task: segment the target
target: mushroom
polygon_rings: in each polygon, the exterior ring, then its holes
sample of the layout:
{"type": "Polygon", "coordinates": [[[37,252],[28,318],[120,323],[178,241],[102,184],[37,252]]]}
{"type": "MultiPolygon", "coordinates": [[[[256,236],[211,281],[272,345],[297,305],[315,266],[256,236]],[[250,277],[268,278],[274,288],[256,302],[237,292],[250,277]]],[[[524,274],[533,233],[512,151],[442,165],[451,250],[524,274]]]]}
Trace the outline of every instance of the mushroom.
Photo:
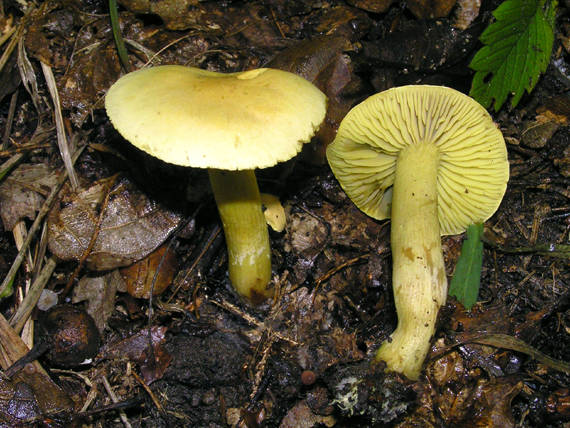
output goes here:
{"type": "Polygon", "coordinates": [[[376,352],[375,361],[384,361],[389,371],[399,372],[414,380],[418,378],[434,332],[439,308],[446,302],[447,283],[440,236],[461,233],[471,224],[487,220],[497,209],[505,192],[509,173],[506,147],[502,135],[485,109],[468,96],[450,88],[424,85],[411,85],[391,89],[372,96],[353,108],[342,121],[335,139],[327,149],[327,158],[333,172],[343,189],[360,210],[377,220],[391,217],[391,244],[393,264],[393,292],[398,318],[397,328],[376,352]]]}
{"type": "Polygon", "coordinates": [[[124,138],[143,151],[168,163],[208,169],[211,184],[224,229],[228,254],[230,280],[238,294],[257,304],[272,294],[267,288],[271,276],[271,264],[268,232],[261,206],[254,169],[269,167],[293,157],[301,150],[303,143],[308,142],[323,120],[326,112],[326,96],[308,81],[292,73],[273,69],[258,69],[236,73],[217,73],[186,66],[168,65],[134,71],[124,76],[114,83],[106,95],[105,106],[111,122],[124,138]]]}

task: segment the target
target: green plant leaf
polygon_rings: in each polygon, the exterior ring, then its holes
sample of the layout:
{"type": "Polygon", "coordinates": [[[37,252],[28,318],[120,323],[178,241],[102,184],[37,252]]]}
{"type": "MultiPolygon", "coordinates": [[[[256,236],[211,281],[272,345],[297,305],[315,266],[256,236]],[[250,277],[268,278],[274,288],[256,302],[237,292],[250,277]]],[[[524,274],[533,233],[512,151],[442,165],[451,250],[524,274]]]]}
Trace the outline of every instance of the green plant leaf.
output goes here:
{"type": "Polygon", "coordinates": [[[449,295],[455,296],[468,310],[474,305],[477,299],[479,290],[482,263],[483,249],[483,244],[481,240],[483,232],[483,224],[471,224],[467,230],[467,239],[463,242],[460,256],[457,263],[454,275],[449,288],[449,295]]]}
{"type": "Polygon", "coordinates": [[[475,55],[469,66],[476,71],[469,94],[487,109],[494,102],[494,110],[498,111],[511,93],[511,106],[515,108],[525,91],[529,93],[533,90],[541,73],[545,72],[549,62],[554,39],[554,26],[557,0],[506,0],[492,13],[497,20],[489,25],[479,39],[485,45],[475,55]]]}

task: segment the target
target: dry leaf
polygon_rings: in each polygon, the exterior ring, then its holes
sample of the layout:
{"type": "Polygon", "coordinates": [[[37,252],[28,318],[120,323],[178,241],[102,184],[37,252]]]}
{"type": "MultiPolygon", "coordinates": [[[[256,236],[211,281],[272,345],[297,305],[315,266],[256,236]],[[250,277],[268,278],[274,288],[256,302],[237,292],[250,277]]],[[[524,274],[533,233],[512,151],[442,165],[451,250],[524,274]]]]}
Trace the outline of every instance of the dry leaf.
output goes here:
{"type": "Polygon", "coordinates": [[[22,164],[12,171],[4,180],[0,185],[0,213],[4,226],[4,230],[12,230],[16,223],[25,218],[34,219],[42,205],[44,200],[44,195],[48,193],[55,184],[57,179],[56,174],[52,169],[45,164],[22,164]]]}
{"type": "Polygon", "coordinates": [[[53,209],[48,218],[48,237],[50,252],[64,260],[80,260],[88,247],[93,235],[97,230],[97,224],[103,208],[102,219],[95,242],[86,260],[86,264],[90,269],[100,271],[126,266],[146,256],[160,246],[181,221],[181,216],[163,208],[140,192],[131,182],[124,178],[113,184],[107,206],[102,207],[113,179],[103,179],[75,195],[70,191],[62,197],[60,204],[53,209]]]}
{"type": "Polygon", "coordinates": [[[74,288],[72,302],[77,303],[83,301],[87,301],[87,312],[92,316],[99,331],[104,331],[107,320],[114,310],[115,304],[115,298],[117,291],[125,291],[124,283],[118,272],[115,270],[103,276],[86,276],[82,277],[74,288]]]}

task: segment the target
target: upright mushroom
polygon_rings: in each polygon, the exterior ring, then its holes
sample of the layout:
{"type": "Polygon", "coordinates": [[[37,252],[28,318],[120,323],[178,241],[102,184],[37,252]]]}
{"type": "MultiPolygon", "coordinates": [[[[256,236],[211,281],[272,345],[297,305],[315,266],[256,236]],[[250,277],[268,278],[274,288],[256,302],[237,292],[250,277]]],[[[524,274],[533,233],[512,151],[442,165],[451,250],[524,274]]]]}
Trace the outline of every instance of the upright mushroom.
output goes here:
{"type": "Polygon", "coordinates": [[[326,96],[309,82],[295,74],[273,69],[261,69],[229,74],[212,72],[190,67],[170,65],[139,70],[123,76],[109,89],[105,101],[107,113],[115,128],[132,144],[149,154],[169,163],[185,166],[208,168],[210,180],[224,229],[228,252],[230,280],[238,293],[256,304],[271,294],[267,287],[271,277],[271,265],[268,232],[262,210],[254,169],[269,167],[293,157],[300,151],[303,143],[308,142],[323,120],[326,112],[326,96]]]}
{"type": "Polygon", "coordinates": [[[441,235],[462,233],[470,223],[484,222],[496,211],[505,192],[509,171],[506,148],[502,135],[484,108],[466,95],[447,87],[413,85],[390,89],[372,96],[352,109],[342,121],[335,139],[327,149],[327,158],[333,172],[347,194],[362,211],[376,219],[391,217],[391,244],[393,263],[393,290],[398,319],[398,326],[389,339],[378,349],[375,359],[385,361],[389,370],[400,372],[412,380],[418,378],[433,335],[439,307],[446,301],[447,281],[441,247],[441,235]]]}

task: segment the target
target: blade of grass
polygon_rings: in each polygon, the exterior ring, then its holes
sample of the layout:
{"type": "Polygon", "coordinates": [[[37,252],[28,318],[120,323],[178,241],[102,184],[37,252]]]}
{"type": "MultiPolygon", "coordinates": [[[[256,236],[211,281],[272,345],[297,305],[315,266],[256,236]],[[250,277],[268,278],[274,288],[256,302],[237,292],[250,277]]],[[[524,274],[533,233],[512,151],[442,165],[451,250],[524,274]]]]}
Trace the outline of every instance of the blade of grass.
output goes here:
{"type": "Polygon", "coordinates": [[[131,71],[131,67],[126,48],[124,40],[121,33],[119,21],[118,9],[116,0],[109,0],[109,8],[112,31],[116,46],[119,59],[126,73],[131,71]]]}
{"type": "Polygon", "coordinates": [[[59,95],[56,84],[54,75],[50,66],[40,61],[42,69],[53,103],[58,145],[61,155],[73,189],[75,190],[78,188],[79,184],[73,165],[71,158],[71,148],[65,132],[65,126],[64,126],[59,95]]]}

